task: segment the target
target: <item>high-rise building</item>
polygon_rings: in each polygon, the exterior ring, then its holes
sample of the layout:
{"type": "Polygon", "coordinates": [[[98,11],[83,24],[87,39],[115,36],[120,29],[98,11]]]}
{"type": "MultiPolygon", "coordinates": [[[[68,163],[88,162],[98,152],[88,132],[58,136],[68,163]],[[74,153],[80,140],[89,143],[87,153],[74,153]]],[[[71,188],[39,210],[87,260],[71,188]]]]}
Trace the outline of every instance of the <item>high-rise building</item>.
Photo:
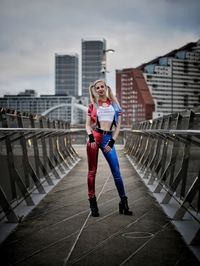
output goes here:
{"type": "Polygon", "coordinates": [[[133,122],[137,122],[145,120],[148,120],[152,118],[152,113],[154,110],[154,103],[150,92],[141,70],[132,68],[127,69],[116,70],[116,94],[123,111],[122,114],[122,124],[127,126],[131,126],[133,122]]]}
{"type": "Polygon", "coordinates": [[[82,39],[82,96],[85,97],[89,97],[89,93],[88,91],[89,85],[93,82],[98,79],[105,79],[106,75],[106,41],[105,39],[99,40],[86,40],[82,39]]]}
{"type": "Polygon", "coordinates": [[[200,105],[200,40],[198,41],[189,43],[182,47],[150,61],[150,62],[144,64],[139,67],[143,72],[149,88],[155,103],[155,111],[153,115],[154,118],[157,117],[174,112],[178,112],[182,111],[186,109],[191,109],[196,107],[200,105]]]}
{"type": "Polygon", "coordinates": [[[55,54],[55,94],[59,96],[63,95],[67,96],[78,96],[78,56],[77,54],[73,55],[63,55],[55,54]]]}

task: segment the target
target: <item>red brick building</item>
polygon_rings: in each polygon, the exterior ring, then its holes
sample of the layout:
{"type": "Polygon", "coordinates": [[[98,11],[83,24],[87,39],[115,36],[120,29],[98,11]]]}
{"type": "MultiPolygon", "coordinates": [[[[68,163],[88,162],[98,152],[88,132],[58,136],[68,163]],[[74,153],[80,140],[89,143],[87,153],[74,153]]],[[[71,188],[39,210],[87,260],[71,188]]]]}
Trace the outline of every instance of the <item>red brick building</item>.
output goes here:
{"type": "Polygon", "coordinates": [[[127,68],[129,69],[116,70],[116,94],[121,106],[123,110],[122,119],[122,125],[127,126],[131,126],[133,122],[147,120],[152,119],[152,114],[155,108],[154,102],[145,79],[141,70],[134,68],[127,68]]]}

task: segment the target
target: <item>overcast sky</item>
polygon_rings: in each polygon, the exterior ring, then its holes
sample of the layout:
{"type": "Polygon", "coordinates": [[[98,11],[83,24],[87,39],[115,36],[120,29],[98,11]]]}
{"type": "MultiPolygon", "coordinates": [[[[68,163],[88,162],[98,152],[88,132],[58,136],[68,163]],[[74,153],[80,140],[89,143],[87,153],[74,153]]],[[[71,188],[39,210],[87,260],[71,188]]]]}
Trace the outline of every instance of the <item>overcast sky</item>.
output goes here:
{"type": "Polygon", "coordinates": [[[74,53],[78,53],[81,57],[81,39],[98,39],[105,38],[107,41],[107,48],[111,48],[115,50],[115,54],[107,54],[107,67],[110,72],[108,75],[108,82],[111,86],[115,87],[115,69],[120,69],[130,67],[135,67],[156,57],[165,54],[190,42],[196,42],[200,37],[200,0],[80,0],[0,0],[0,96],[7,94],[15,94],[26,89],[35,89],[39,94],[54,94],[54,61],[55,53],[69,54],[74,53]]]}

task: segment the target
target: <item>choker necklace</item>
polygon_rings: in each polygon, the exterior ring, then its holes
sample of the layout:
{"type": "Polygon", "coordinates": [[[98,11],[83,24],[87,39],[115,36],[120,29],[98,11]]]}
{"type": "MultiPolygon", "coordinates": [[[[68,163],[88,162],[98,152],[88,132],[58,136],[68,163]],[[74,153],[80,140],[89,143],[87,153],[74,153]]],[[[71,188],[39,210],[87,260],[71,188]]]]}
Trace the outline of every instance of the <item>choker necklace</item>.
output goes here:
{"type": "Polygon", "coordinates": [[[98,101],[99,105],[106,105],[104,104],[109,105],[110,105],[110,99],[108,98],[105,100],[103,100],[99,99],[98,101]]]}

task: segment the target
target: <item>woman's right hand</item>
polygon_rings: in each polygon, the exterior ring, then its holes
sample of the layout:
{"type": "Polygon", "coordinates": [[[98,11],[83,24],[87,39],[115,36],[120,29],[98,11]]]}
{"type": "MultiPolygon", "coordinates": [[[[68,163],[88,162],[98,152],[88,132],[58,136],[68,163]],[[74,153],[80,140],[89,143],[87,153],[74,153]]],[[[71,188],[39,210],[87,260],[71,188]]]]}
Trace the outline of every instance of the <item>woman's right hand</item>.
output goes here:
{"type": "Polygon", "coordinates": [[[96,142],[91,142],[93,143],[89,142],[88,141],[88,145],[89,145],[91,149],[96,149],[96,144],[97,146],[96,142]]]}
{"type": "Polygon", "coordinates": [[[96,148],[96,143],[94,137],[94,136],[92,133],[88,135],[89,139],[88,144],[89,144],[91,148],[96,148]]]}

